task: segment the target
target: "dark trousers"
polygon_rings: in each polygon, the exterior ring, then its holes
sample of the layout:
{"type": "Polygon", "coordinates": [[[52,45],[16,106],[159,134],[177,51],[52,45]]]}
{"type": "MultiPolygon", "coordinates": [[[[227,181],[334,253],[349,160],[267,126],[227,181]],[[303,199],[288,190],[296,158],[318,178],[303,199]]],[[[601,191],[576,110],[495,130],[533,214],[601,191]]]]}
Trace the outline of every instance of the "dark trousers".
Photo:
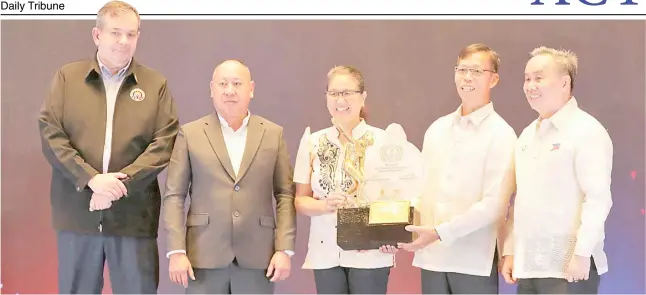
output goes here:
{"type": "Polygon", "coordinates": [[[107,261],[112,289],[114,294],[156,294],[159,281],[159,261],[157,243],[155,238],[143,238],[79,234],[60,230],[57,234],[58,260],[58,278],[59,294],[101,294],[104,283],[104,266],[107,261]]]}
{"type": "Polygon", "coordinates": [[[494,258],[491,271],[490,276],[479,276],[466,274],[445,272],[438,272],[421,269],[422,294],[498,294],[499,290],[498,265],[498,255],[496,251],[494,258]]]}
{"type": "Polygon", "coordinates": [[[328,269],[318,269],[314,270],[315,283],[318,294],[386,294],[390,271],[390,267],[379,268],[375,269],[365,269],[341,267],[335,267],[328,269]]]}
{"type": "Polygon", "coordinates": [[[189,283],[185,294],[272,294],[274,291],[274,285],[266,275],[267,269],[248,269],[240,267],[235,259],[227,268],[209,269],[204,269],[194,268],[195,282],[189,278],[189,283]]]}
{"type": "Polygon", "coordinates": [[[581,281],[571,283],[564,279],[556,278],[541,278],[519,279],[518,282],[517,294],[597,294],[600,283],[600,277],[593,259],[591,257],[591,265],[588,280],[579,280],[581,281]]]}

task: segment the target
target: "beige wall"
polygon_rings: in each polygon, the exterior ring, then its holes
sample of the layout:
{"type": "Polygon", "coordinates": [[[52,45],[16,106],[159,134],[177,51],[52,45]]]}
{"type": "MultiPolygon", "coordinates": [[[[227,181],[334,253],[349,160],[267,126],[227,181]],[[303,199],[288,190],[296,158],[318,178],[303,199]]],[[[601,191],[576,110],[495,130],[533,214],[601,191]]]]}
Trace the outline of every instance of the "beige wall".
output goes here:
{"type": "MultiPolygon", "coordinates": [[[[470,43],[485,42],[501,55],[500,83],[494,90],[494,107],[519,133],[536,115],[529,107],[522,93],[524,63],[533,48],[541,45],[570,48],[580,55],[580,74],[577,79],[575,93],[582,107],[596,117],[608,128],[615,145],[615,164],[613,186],[615,205],[610,217],[607,244],[611,271],[602,282],[602,292],[644,292],[644,221],[638,210],[644,207],[644,178],[629,178],[632,169],[644,173],[645,25],[643,21],[158,21],[144,20],[137,56],[138,60],[166,74],[178,105],[182,124],[208,114],[212,108],[208,94],[208,85],[214,65],[225,58],[242,59],[252,70],[257,92],[250,110],[284,126],[293,162],[300,136],[306,126],[318,129],[329,126],[329,118],[324,101],[325,74],[333,65],[353,64],[365,73],[370,123],[381,128],[394,121],[403,125],[413,143],[420,147],[425,129],[438,117],[454,110],[459,103],[453,82],[453,67],[459,50],[470,43]]],[[[37,114],[53,73],[64,63],[94,55],[90,31],[94,21],[83,21],[2,21],[2,280],[4,293],[53,293],[57,291],[55,238],[50,226],[48,196],[50,168],[41,154],[37,128],[37,114]]],[[[292,278],[276,287],[278,292],[310,293],[314,291],[311,271],[300,270],[306,248],[309,221],[299,216],[298,246],[292,278]]],[[[419,293],[419,270],[410,267],[411,254],[401,253],[391,276],[390,293],[419,293]]],[[[161,258],[161,293],[175,293],[183,291],[167,281],[167,259],[161,258]]],[[[502,290],[509,293],[513,288],[503,285],[502,290]]]]}

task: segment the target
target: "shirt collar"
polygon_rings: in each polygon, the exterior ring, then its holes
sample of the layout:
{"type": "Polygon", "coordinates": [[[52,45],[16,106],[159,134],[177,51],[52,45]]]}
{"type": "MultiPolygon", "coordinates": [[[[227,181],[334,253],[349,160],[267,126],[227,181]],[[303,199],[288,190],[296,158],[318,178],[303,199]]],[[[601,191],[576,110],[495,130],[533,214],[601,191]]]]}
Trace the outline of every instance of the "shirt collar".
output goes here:
{"type": "MultiPolygon", "coordinates": [[[[250,113],[248,110],[246,116],[243,120],[243,122],[241,126],[238,130],[242,130],[242,129],[247,127],[250,117],[250,113]]],[[[226,127],[232,129],[229,125],[227,121],[219,114],[217,114],[219,120],[221,125],[226,127]]]]}
{"type": "Polygon", "coordinates": [[[537,128],[539,128],[544,124],[550,124],[558,130],[562,130],[566,125],[574,113],[578,108],[578,103],[573,95],[561,108],[548,119],[541,119],[540,116],[537,120],[537,128]]]}
{"type": "Polygon", "coordinates": [[[551,117],[551,120],[554,126],[558,129],[564,128],[567,123],[574,113],[578,108],[578,103],[573,95],[568,101],[568,102],[551,117]]]}
{"type": "MultiPolygon", "coordinates": [[[[352,135],[353,139],[358,139],[362,137],[368,130],[368,126],[365,121],[364,119],[361,119],[358,125],[354,127],[352,131],[352,135]]],[[[327,133],[328,139],[337,139],[339,136],[339,132],[336,127],[331,127],[327,133]]]]}
{"type": "Polygon", "coordinates": [[[99,57],[98,53],[98,51],[96,56],[99,67],[103,76],[107,78],[111,78],[115,77],[122,78],[125,74],[127,70],[131,63],[132,59],[129,60],[126,66],[121,69],[115,74],[113,75],[110,71],[101,60],[99,57]]]}
{"type": "Polygon", "coordinates": [[[494,112],[493,102],[490,102],[485,105],[465,116],[461,116],[462,112],[463,105],[461,104],[453,114],[453,124],[459,124],[461,120],[466,120],[470,122],[476,126],[479,126],[488,116],[494,112]]]}

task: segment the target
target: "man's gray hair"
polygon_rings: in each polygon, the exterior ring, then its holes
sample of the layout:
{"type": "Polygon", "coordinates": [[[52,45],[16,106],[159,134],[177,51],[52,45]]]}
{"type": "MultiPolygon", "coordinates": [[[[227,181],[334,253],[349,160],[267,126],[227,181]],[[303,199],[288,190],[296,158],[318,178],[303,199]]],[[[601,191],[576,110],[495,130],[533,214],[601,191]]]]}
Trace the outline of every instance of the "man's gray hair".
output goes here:
{"type": "Polygon", "coordinates": [[[578,68],[578,59],[577,55],[573,52],[569,50],[563,49],[558,49],[543,46],[536,48],[530,53],[532,57],[542,55],[546,55],[550,56],[554,59],[555,63],[559,65],[563,71],[567,73],[571,79],[570,90],[574,89],[574,81],[577,74],[578,68]]]}
{"type": "Polygon", "coordinates": [[[110,1],[103,6],[97,13],[96,28],[103,28],[104,20],[105,16],[109,16],[114,17],[122,15],[126,13],[134,13],[140,21],[140,17],[138,11],[131,5],[125,2],[121,1],[110,1]]]}

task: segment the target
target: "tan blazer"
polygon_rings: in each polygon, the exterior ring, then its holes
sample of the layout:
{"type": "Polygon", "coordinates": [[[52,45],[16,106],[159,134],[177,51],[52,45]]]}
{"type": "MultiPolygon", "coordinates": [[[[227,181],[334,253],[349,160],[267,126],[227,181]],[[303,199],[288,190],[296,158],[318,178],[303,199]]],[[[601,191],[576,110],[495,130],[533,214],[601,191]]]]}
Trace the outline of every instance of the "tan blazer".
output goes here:
{"type": "Polygon", "coordinates": [[[290,160],[283,134],[283,128],[259,116],[251,115],[248,123],[247,140],[240,169],[237,178],[230,162],[217,114],[214,113],[182,126],[177,137],[169,166],[165,195],[163,199],[163,222],[167,231],[167,251],[186,250],[193,268],[225,268],[236,258],[241,267],[255,269],[266,269],[275,251],[294,249],[296,229],[296,213],[294,203],[294,188],[290,160]],[[191,197],[185,224],[185,199],[188,193],[191,197]],[[277,200],[274,212],[273,199],[277,200]]]}

